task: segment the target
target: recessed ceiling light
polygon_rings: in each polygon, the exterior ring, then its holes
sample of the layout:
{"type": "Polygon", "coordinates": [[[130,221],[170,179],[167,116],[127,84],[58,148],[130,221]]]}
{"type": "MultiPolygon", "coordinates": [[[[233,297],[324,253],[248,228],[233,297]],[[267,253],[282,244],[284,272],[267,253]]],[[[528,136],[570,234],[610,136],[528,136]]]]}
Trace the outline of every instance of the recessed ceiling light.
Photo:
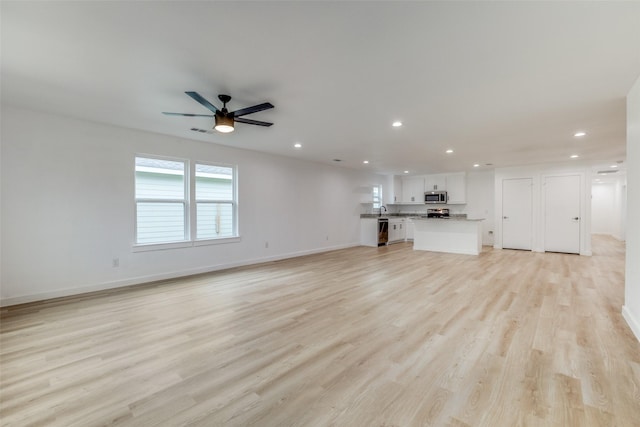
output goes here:
{"type": "Polygon", "coordinates": [[[473,167],[479,167],[480,165],[476,163],[476,164],[473,165],[473,167]]]}
{"type": "Polygon", "coordinates": [[[400,121],[394,121],[392,124],[393,127],[400,127],[402,126],[402,122],[400,121]]]}
{"type": "Polygon", "coordinates": [[[574,137],[582,137],[586,135],[586,132],[581,131],[574,133],[574,137]]]}
{"type": "Polygon", "coordinates": [[[294,148],[300,148],[303,146],[299,143],[295,143],[294,146],[294,148]]]}
{"type": "Polygon", "coordinates": [[[410,172],[407,170],[405,170],[404,173],[407,174],[410,172]]]}
{"type": "Polygon", "coordinates": [[[616,164],[609,166],[612,168],[617,168],[618,166],[619,165],[614,165],[616,164]]]}
{"type": "Polygon", "coordinates": [[[364,160],[363,162],[364,164],[368,164],[370,162],[368,160],[364,160]]]}
{"type": "Polygon", "coordinates": [[[449,149],[445,151],[447,152],[445,153],[449,154],[453,153],[453,150],[451,149],[449,149]]]}
{"type": "Polygon", "coordinates": [[[572,158],[577,158],[580,156],[576,154],[569,156],[572,158]]]}

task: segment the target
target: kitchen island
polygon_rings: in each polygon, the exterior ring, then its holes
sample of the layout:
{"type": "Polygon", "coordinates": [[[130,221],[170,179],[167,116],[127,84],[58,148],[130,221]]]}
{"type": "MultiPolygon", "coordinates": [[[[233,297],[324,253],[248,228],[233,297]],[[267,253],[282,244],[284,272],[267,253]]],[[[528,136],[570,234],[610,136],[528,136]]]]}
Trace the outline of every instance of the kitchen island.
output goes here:
{"type": "Polygon", "coordinates": [[[482,223],[483,219],[451,218],[414,218],[414,250],[419,250],[476,255],[480,254],[482,247],[482,223]]]}

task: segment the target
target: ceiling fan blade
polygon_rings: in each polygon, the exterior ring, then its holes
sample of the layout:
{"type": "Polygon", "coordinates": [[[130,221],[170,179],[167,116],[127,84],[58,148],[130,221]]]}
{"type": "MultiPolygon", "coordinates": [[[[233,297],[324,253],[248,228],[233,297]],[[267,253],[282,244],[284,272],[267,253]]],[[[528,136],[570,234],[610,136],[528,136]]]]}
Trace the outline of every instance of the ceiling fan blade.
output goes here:
{"type": "Polygon", "coordinates": [[[212,104],[207,100],[196,92],[191,92],[187,91],[189,92],[185,92],[186,94],[202,105],[206,108],[215,113],[219,110],[212,104]]]}
{"type": "Polygon", "coordinates": [[[272,123],[242,118],[236,118],[238,117],[234,118],[234,121],[238,123],[242,123],[256,125],[267,127],[268,127],[274,124],[272,123]]]}
{"type": "Polygon", "coordinates": [[[231,113],[235,116],[233,117],[238,117],[249,114],[261,111],[268,109],[274,108],[273,104],[266,102],[268,103],[264,103],[238,110],[237,110],[231,113]]]}
{"type": "Polygon", "coordinates": [[[178,116],[197,117],[214,117],[214,115],[193,114],[185,113],[178,113],[168,112],[164,112],[161,114],[178,116]]]}

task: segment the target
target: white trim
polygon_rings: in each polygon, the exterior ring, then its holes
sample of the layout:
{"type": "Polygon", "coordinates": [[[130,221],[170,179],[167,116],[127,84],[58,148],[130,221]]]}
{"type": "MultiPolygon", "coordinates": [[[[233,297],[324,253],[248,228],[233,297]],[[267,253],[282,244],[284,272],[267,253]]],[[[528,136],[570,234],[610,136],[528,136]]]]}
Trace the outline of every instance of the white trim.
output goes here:
{"type": "Polygon", "coordinates": [[[226,264],[211,265],[204,267],[143,276],[124,280],[107,282],[99,284],[74,288],[69,288],[51,292],[46,292],[2,299],[0,301],[0,307],[4,307],[56,298],[64,297],[117,288],[148,283],[161,280],[165,280],[222,270],[256,264],[275,261],[309,255],[359,246],[359,242],[353,243],[288,253],[275,256],[257,258],[226,264]]]}
{"type": "Polygon", "coordinates": [[[134,244],[132,247],[132,252],[136,253],[139,252],[153,251],[175,249],[185,248],[193,246],[191,241],[181,241],[179,242],[168,243],[146,244],[134,244]]]}
{"type": "Polygon", "coordinates": [[[219,238],[211,239],[206,239],[196,240],[193,242],[193,246],[204,246],[221,244],[232,243],[236,243],[241,241],[241,236],[234,236],[232,237],[219,238]]]}
{"type": "Polygon", "coordinates": [[[229,237],[210,239],[203,239],[191,241],[187,241],[168,243],[133,245],[132,250],[133,253],[152,251],[178,249],[199,246],[203,246],[241,242],[241,236],[233,236],[229,237]]]}
{"type": "Polygon", "coordinates": [[[640,319],[635,318],[626,304],[622,309],[622,314],[627,323],[637,339],[640,341],[640,319]]]}

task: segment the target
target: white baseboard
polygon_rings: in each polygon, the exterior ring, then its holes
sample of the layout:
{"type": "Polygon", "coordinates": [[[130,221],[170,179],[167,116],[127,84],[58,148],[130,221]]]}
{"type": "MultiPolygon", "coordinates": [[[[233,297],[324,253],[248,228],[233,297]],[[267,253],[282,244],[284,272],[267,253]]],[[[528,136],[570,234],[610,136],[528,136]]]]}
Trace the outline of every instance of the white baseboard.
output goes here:
{"type": "Polygon", "coordinates": [[[282,254],[273,256],[250,259],[226,264],[213,265],[197,268],[136,277],[86,286],[62,289],[49,292],[45,292],[0,299],[0,307],[4,307],[56,298],[82,294],[134,285],[142,284],[162,280],[171,279],[233,268],[238,267],[292,258],[359,246],[359,243],[352,243],[282,254]]]}
{"type": "Polygon", "coordinates": [[[636,318],[631,312],[625,304],[622,310],[622,314],[635,336],[640,342],[640,319],[636,318]]]}

